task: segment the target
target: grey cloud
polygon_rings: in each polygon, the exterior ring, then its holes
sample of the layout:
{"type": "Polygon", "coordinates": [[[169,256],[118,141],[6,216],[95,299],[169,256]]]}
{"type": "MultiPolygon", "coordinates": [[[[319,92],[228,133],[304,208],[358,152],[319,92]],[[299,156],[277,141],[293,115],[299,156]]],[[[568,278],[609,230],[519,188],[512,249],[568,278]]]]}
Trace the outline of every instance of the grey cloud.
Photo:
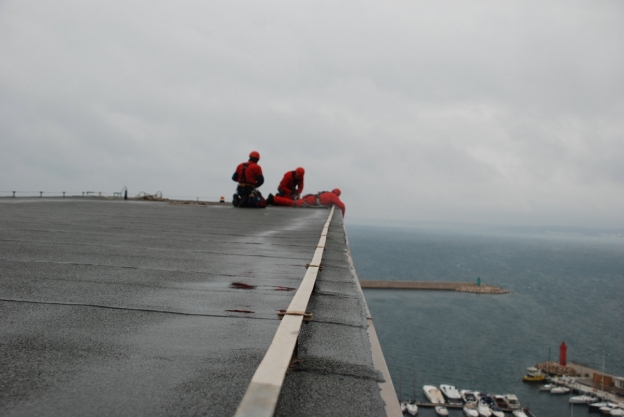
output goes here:
{"type": "Polygon", "coordinates": [[[352,217],[510,222],[622,225],[624,175],[621,162],[624,152],[622,113],[624,109],[623,7],[620,2],[520,1],[474,3],[444,2],[341,3],[325,2],[241,2],[231,3],[127,1],[122,4],[34,1],[1,3],[0,8],[0,135],[2,173],[0,189],[62,188],[115,190],[125,184],[137,191],[164,191],[164,195],[213,198],[233,192],[231,173],[252,148],[260,151],[267,180],[266,192],[273,191],[285,171],[301,165],[307,168],[307,191],[341,187],[352,217]]]}

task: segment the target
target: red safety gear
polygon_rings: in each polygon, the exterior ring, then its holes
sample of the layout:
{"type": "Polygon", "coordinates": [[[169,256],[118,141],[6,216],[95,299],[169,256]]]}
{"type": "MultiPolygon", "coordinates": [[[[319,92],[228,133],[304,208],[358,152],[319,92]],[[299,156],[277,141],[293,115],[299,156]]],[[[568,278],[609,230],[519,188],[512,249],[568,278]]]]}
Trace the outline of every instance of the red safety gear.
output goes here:
{"type": "Polygon", "coordinates": [[[294,205],[294,199],[284,197],[277,195],[273,197],[273,204],[277,206],[288,206],[293,207],[294,205]]]}
{"type": "Polygon", "coordinates": [[[346,209],[345,205],[340,199],[336,193],[332,191],[333,192],[322,192],[316,195],[312,194],[307,195],[295,201],[294,204],[296,207],[307,206],[329,206],[334,205],[341,209],[343,217],[344,217],[346,209]]]}
{"type": "Polygon", "coordinates": [[[252,151],[249,155],[250,158],[253,158],[259,161],[260,157],[259,153],[256,151],[252,151]]]}
{"type": "Polygon", "coordinates": [[[338,196],[342,195],[341,194],[341,190],[337,188],[333,189],[332,192],[338,196]]]}
{"type": "Polygon", "coordinates": [[[253,161],[250,161],[239,164],[232,178],[233,180],[238,182],[242,186],[248,185],[254,187],[258,187],[263,184],[264,180],[261,167],[257,163],[253,161]]]}
{"type": "Polygon", "coordinates": [[[303,168],[298,168],[294,171],[290,171],[285,174],[281,182],[278,187],[278,191],[281,196],[287,198],[293,199],[293,194],[301,194],[303,190],[304,186],[304,176],[298,173],[299,170],[304,171],[303,168]]]}
{"type": "Polygon", "coordinates": [[[300,167],[298,167],[295,171],[296,175],[299,177],[303,178],[305,174],[305,172],[304,168],[300,167]]]}

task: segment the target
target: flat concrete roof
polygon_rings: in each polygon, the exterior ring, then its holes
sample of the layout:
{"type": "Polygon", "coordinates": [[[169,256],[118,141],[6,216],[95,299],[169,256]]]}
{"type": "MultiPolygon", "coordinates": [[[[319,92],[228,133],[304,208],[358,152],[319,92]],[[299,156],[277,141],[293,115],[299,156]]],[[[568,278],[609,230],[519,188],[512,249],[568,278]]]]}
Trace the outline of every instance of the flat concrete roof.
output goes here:
{"type": "MultiPolygon", "coordinates": [[[[313,254],[329,210],[268,207],[262,210],[236,209],[229,205],[173,205],[168,203],[90,199],[5,199],[0,199],[0,397],[0,414],[7,416],[45,416],[123,415],[144,416],[195,415],[232,416],[279,325],[275,310],[287,308],[313,254]]],[[[334,212],[316,291],[308,307],[315,319],[303,327],[299,344],[301,363],[288,372],[275,416],[377,416],[385,414],[378,383],[384,379],[374,367],[367,330],[366,305],[350,263],[341,214],[334,212]]]]}

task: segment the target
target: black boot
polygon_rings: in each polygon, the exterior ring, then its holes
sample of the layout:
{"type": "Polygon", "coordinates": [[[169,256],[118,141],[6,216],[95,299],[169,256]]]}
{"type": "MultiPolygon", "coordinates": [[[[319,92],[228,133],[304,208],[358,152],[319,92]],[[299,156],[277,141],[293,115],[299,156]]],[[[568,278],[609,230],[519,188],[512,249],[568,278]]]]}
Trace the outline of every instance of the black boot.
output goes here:
{"type": "Polygon", "coordinates": [[[273,193],[272,195],[271,192],[266,200],[267,205],[273,205],[274,203],[274,198],[273,193]]]}
{"type": "Polygon", "coordinates": [[[233,197],[232,201],[232,205],[235,207],[238,207],[240,202],[240,198],[238,194],[234,194],[233,197]]]}

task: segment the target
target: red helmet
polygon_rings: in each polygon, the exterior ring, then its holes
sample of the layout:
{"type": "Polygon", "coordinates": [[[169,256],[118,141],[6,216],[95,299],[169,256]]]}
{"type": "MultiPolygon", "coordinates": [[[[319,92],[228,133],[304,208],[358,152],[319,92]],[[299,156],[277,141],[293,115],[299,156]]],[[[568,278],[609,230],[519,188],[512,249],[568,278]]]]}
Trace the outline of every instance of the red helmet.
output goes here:
{"type": "Polygon", "coordinates": [[[258,152],[256,151],[252,151],[249,155],[250,158],[255,158],[253,159],[259,160],[260,158],[260,156],[258,152]]]}
{"type": "Polygon", "coordinates": [[[304,168],[300,167],[297,167],[299,168],[296,168],[295,172],[298,177],[303,177],[305,173],[305,172],[304,168]]]}
{"type": "Polygon", "coordinates": [[[337,188],[333,189],[332,192],[338,196],[342,195],[341,194],[341,190],[337,188]]]}

